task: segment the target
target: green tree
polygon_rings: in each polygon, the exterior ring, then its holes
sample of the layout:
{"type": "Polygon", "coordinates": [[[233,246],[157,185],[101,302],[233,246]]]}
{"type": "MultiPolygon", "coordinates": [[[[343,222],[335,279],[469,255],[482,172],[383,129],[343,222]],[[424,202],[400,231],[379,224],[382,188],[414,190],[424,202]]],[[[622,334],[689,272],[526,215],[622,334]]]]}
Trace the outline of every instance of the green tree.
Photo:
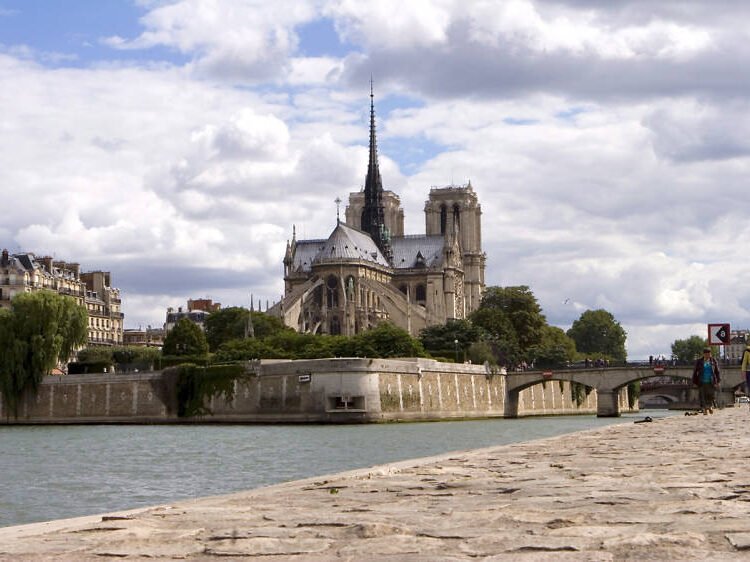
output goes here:
{"type": "Polygon", "coordinates": [[[616,361],[624,362],[626,358],[625,344],[626,340],[626,332],[610,312],[602,309],[585,311],[567,332],[568,336],[573,339],[579,352],[586,353],[601,353],[616,361]]]}
{"type": "Polygon", "coordinates": [[[703,348],[705,348],[707,344],[706,339],[696,335],[694,335],[686,339],[676,340],[671,344],[671,350],[678,363],[684,364],[693,362],[696,358],[701,356],[703,348]]]}
{"type": "Polygon", "coordinates": [[[537,345],[532,347],[530,353],[535,366],[540,367],[561,367],[575,360],[576,354],[576,344],[562,329],[554,326],[545,326],[542,330],[542,337],[541,342],[537,345]]]}
{"type": "Polygon", "coordinates": [[[540,343],[542,336],[542,329],[546,324],[546,320],[536,299],[528,286],[511,286],[507,287],[488,287],[483,296],[478,311],[484,309],[498,310],[502,311],[510,322],[516,335],[516,339],[522,351],[526,351],[532,346],[540,343]]]}
{"type": "Polygon", "coordinates": [[[216,351],[223,344],[232,340],[241,339],[250,336],[260,339],[266,338],[284,332],[294,331],[284,325],[280,319],[261,312],[251,311],[242,307],[229,307],[211,313],[206,319],[205,323],[206,335],[210,351],[216,351]]]}
{"type": "Polygon", "coordinates": [[[76,303],[74,299],[48,291],[21,294],[12,299],[10,310],[0,310],[0,386],[7,409],[17,415],[18,402],[23,393],[29,390],[36,392],[43,376],[48,374],[58,363],[67,362],[75,350],[87,341],[88,321],[86,309],[76,303]]]}
{"type": "Polygon", "coordinates": [[[220,345],[231,340],[244,338],[250,325],[250,311],[241,307],[229,307],[215,311],[208,315],[205,321],[205,334],[209,347],[210,351],[214,352],[218,349],[220,345]]]}
{"type": "Polygon", "coordinates": [[[203,356],[208,353],[209,347],[205,335],[199,326],[187,318],[181,318],[166,336],[162,350],[163,355],[180,356],[203,356]]]}
{"type": "Polygon", "coordinates": [[[426,355],[423,347],[420,341],[410,336],[408,332],[388,322],[384,322],[373,328],[357,335],[353,338],[358,345],[364,348],[371,348],[376,353],[372,357],[388,358],[389,357],[423,357],[426,355]]]}
{"type": "Polygon", "coordinates": [[[447,357],[454,357],[458,348],[462,358],[473,344],[480,341],[486,336],[486,332],[480,327],[467,320],[449,320],[446,324],[427,327],[420,332],[419,339],[425,350],[434,356],[447,357]]]}

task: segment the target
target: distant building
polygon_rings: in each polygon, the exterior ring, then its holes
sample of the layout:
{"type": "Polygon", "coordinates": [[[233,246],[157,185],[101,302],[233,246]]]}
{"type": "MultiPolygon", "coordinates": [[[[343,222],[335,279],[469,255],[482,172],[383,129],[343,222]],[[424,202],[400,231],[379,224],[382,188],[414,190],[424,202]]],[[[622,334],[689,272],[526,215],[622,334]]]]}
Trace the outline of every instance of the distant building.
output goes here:
{"type": "Polygon", "coordinates": [[[301,332],[352,335],[365,331],[383,321],[389,321],[415,335],[427,326],[444,324],[449,319],[463,319],[478,308],[485,285],[485,256],[481,240],[481,207],[471,184],[431,189],[425,205],[425,234],[404,235],[404,213],[397,194],[383,189],[377,154],[374,106],[371,94],[369,162],[364,190],[350,194],[344,222],[339,221],[327,239],[296,240],[296,231],[287,245],[284,261],[285,296],[267,312],[281,318],[285,324],[301,332]]]}
{"type": "Polygon", "coordinates": [[[164,327],[165,334],[168,334],[174,327],[180,319],[187,318],[191,321],[199,326],[202,330],[205,330],[205,320],[211,313],[221,309],[221,303],[215,303],[210,299],[189,299],[187,302],[187,310],[183,310],[183,306],[175,310],[171,307],[167,309],[166,320],[164,327]]]}
{"type": "Polygon", "coordinates": [[[730,344],[724,346],[724,357],[731,363],[739,363],[742,361],[743,353],[748,343],[750,343],[750,330],[744,329],[739,330],[732,330],[730,333],[730,344]]]}
{"type": "Polygon", "coordinates": [[[88,314],[88,345],[123,345],[123,316],[119,289],[111,287],[111,273],[102,271],[81,272],[79,264],[60,261],[48,256],[37,257],[32,253],[21,253],[11,254],[4,249],[0,258],[0,307],[10,308],[11,300],[18,294],[46,289],[74,298],[79,305],[86,307],[88,314]]]}
{"type": "Polygon", "coordinates": [[[124,329],[123,342],[125,346],[162,348],[164,342],[165,332],[163,328],[151,328],[150,326],[145,329],[124,329]]]}

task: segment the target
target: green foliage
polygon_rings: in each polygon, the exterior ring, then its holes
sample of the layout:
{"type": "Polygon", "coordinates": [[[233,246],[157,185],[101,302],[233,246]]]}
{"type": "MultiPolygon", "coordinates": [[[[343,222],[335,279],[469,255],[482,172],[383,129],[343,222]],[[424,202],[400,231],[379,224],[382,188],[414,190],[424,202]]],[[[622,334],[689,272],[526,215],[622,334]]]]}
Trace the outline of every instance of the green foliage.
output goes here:
{"type": "Polygon", "coordinates": [[[691,363],[701,356],[703,348],[705,348],[708,341],[700,336],[694,335],[686,339],[681,340],[679,339],[674,341],[671,345],[671,350],[678,363],[685,364],[691,363]]]}
{"type": "Polygon", "coordinates": [[[198,325],[186,318],[181,318],[166,336],[162,350],[163,355],[182,356],[199,356],[206,355],[209,349],[205,334],[198,325]]]}
{"type": "Polygon", "coordinates": [[[174,368],[177,374],[176,381],[177,413],[179,417],[188,417],[208,415],[213,414],[206,404],[215,396],[222,396],[228,402],[234,399],[234,381],[246,376],[243,365],[215,365],[208,367],[201,367],[194,364],[184,364],[174,368]]]}
{"type": "Polygon", "coordinates": [[[541,342],[546,320],[534,295],[527,286],[513,286],[509,287],[490,287],[486,289],[479,307],[470,317],[472,323],[486,332],[498,364],[512,366],[524,360],[531,359],[532,348],[541,342]]]}
{"type": "Polygon", "coordinates": [[[289,330],[283,330],[263,339],[251,338],[239,340],[232,340],[221,345],[216,354],[216,361],[234,361],[267,358],[286,359],[310,359],[335,357],[422,357],[426,355],[419,341],[411,337],[407,332],[385,322],[371,330],[352,337],[308,334],[302,334],[289,330]]]}
{"type": "Polygon", "coordinates": [[[481,365],[486,362],[492,366],[498,365],[491,346],[487,341],[479,341],[471,344],[468,350],[467,355],[469,359],[472,363],[481,365]]]}
{"type": "Polygon", "coordinates": [[[572,401],[576,404],[576,407],[580,407],[585,399],[591,392],[594,388],[575,382],[571,382],[570,388],[572,401]]]}
{"type": "Polygon", "coordinates": [[[483,295],[479,310],[484,309],[489,309],[502,311],[510,322],[516,335],[518,343],[522,351],[526,351],[532,346],[541,343],[542,329],[546,324],[546,320],[534,295],[528,286],[511,286],[509,287],[488,287],[483,295]]]}
{"type": "Polygon", "coordinates": [[[585,311],[578,320],[576,320],[566,334],[575,341],[577,350],[582,353],[601,353],[616,361],[622,362],[626,361],[626,352],[625,348],[626,332],[610,312],[602,309],[585,311]]]}
{"type": "Polygon", "coordinates": [[[562,329],[552,326],[544,326],[542,329],[542,337],[540,343],[531,348],[530,354],[534,361],[535,366],[542,368],[549,367],[562,367],[575,360],[576,356],[576,344],[562,329]]]}
{"type": "Polygon", "coordinates": [[[638,401],[640,396],[641,385],[641,381],[635,381],[628,383],[627,387],[628,395],[628,404],[630,409],[633,409],[635,405],[638,401]]]}
{"type": "Polygon", "coordinates": [[[148,370],[160,364],[161,353],[159,349],[140,346],[117,346],[113,347],[93,346],[79,351],[77,355],[77,362],[69,364],[69,373],[84,373],[103,372],[103,369],[116,365],[118,371],[123,371],[133,369],[148,370]]]}
{"type": "Polygon", "coordinates": [[[390,323],[386,322],[380,324],[374,328],[357,335],[353,338],[357,344],[361,349],[372,349],[375,353],[369,357],[389,358],[390,357],[422,357],[427,356],[420,341],[410,336],[408,332],[390,323]]]}
{"type": "Polygon", "coordinates": [[[284,325],[281,319],[259,311],[252,311],[251,315],[254,333],[254,337],[257,338],[262,339],[286,332],[295,332],[293,329],[284,325]]]}
{"type": "Polygon", "coordinates": [[[294,331],[284,325],[280,319],[261,312],[251,311],[242,307],[229,307],[211,313],[205,320],[206,337],[211,351],[217,351],[221,345],[231,341],[252,337],[258,339],[263,339],[284,332],[294,331]]]}
{"type": "Polygon", "coordinates": [[[420,332],[419,339],[425,350],[434,356],[455,357],[457,346],[461,359],[467,354],[467,350],[474,344],[485,338],[486,332],[480,327],[467,320],[449,320],[446,324],[427,327],[420,332]]]}
{"type": "Polygon", "coordinates": [[[7,410],[17,416],[17,405],[22,394],[28,389],[35,393],[43,376],[47,374],[59,363],[67,361],[75,349],[87,341],[88,318],[85,308],[77,304],[74,299],[48,291],[20,294],[13,299],[10,310],[0,310],[0,385],[7,410]]]}

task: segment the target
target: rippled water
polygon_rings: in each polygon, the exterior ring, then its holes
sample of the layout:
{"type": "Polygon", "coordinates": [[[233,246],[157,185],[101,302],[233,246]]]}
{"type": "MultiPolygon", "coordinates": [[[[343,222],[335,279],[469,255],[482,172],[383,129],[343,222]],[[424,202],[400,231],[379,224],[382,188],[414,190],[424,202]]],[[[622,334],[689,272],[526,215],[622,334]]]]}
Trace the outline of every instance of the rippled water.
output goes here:
{"type": "MultiPolygon", "coordinates": [[[[222,494],[280,482],[401,460],[540,438],[616,423],[633,423],[632,417],[598,418],[590,415],[502,420],[333,426],[329,425],[280,426],[258,425],[42,426],[0,427],[0,526],[4,526],[113,511],[170,502],[176,499],[222,494]]],[[[667,412],[649,410],[636,418],[664,416],[667,412]]]]}

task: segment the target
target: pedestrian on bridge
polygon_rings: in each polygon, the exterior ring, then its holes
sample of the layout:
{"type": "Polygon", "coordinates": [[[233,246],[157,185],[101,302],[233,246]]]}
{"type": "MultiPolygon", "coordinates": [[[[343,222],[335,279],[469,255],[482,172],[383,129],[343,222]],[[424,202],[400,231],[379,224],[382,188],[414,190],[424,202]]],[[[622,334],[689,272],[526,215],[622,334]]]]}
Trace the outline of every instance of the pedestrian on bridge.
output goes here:
{"type": "Polygon", "coordinates": [[[718,363],[712,355],[710,346],[703,349],[703,357],[697,359],[694,368],[692,378],[693,384],[699,388],[699,398],[701,411],[705,415],[708,413],[712,414],[715,403],[715,388],[719,386],[720,380],[720,372],[718,363]]]}
{"type": "Polygon", "coordinates": [[[746,381],[745,391],[748,396],[750,396],[750,342],[744,351],[741,365],[741,369],[745,375],[745,383],[746,381]]]}

